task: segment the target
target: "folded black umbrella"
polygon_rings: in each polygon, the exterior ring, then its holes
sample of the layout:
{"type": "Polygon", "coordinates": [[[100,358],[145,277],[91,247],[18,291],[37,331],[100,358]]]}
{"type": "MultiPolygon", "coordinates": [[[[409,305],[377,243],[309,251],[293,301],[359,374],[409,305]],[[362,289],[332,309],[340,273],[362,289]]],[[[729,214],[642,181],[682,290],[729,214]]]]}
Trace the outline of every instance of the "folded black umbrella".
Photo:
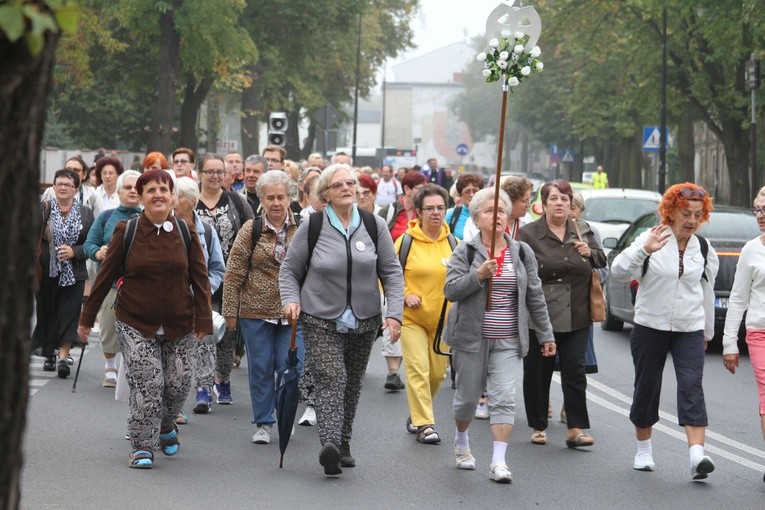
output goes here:
{"type": "Polygon", "coordinates": [[[286,367],[278,374],[277,383],[277,398],[276,402],[277,426],[279,437],[279,445],[281,453],[279,467],[283,467],[284,454],[289,442],[297,411],[299,395],[298,385],[299,379],[296,341],[297,321],[292,321],[291,341],[286,362],[286,367]]]}

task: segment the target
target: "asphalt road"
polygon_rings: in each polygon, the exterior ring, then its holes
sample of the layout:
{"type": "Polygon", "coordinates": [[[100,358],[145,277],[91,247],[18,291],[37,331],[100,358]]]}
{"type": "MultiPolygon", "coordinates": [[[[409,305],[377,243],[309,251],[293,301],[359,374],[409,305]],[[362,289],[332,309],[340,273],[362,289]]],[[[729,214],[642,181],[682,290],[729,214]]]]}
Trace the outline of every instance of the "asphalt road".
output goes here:
{"type": "Polygon", "coordinates": [[[653,472],[633,471],[634,431],[627,417],[633,377],[627,330],[615,334],[596,329],[596,349],[601,372],[590,377],[588,402],[595,446],[588,451],[567,450],[564,443],[565,425],[556,421],[562,398],[558,378],[553,382],[552,401],[557,414],[548,431],[548,446],[532,446],[519,387],[518,420],[506,455],[514,477],[512,485],[498,485],[488,479],[492,444],[487,421],[476,421],[470,429],[471,447],[478,463],[476,471],[458,471],[454,466],[452,445],[455,429],[450,415],[453,392],[446,382],[435,400],[437,427],[443,439],[441,446],[419,445],[403,426],[408,415],[405,393],[386,393],[382,388],[385,376],[384,362],[376,345],[366,376],[351,446],[358,465],[336,478],[325,477],[318,463],[319,440],[315,428],[298,427],[288,449],[284,469],[278,469],[278,438],[269,445],[253,445],[246,367],[232,371],[233,406],[214,405],[211,415],[190,415],[191,423],[181,426],[181,453],[171,458],[158,454],[153,470],[128,469],[129,443],[125,440],[127,403],[113,400],[113,391],[101,387],[103,368],[99,345],[92,343],[86,352],[76,394],[71,392],[72,376],[64,381],[40,372],[42,358],[32,358],[34,396],[30,396],[22,486],[22,509],[166,509],[293,508],[297,509],[394,508],[438,509],[459,508],[511,508],[634,509],[661,508],[685,509],[720,508],[755,509],[765,507],[765,448],[759,425],[757,393],[748,358],[743,358],[739,374],[732,376],[724,369],[720,353],[708,353],[704,382],[710,425],[706,450],[718,467],[705,483],[691,482],[685,435],[676,423],[674,374],[669,361],[664,376],[661,420],[655,430],[653,446],[657,469],[653,472]]]}

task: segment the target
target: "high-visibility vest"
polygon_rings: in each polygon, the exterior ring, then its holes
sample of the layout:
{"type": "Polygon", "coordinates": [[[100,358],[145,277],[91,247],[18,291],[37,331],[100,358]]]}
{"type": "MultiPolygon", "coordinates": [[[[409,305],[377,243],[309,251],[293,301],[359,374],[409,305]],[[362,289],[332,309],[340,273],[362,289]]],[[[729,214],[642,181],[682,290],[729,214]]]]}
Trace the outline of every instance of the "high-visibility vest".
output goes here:
{"type": "Polygon", "coordinates": [[[606,188],[606,184],[608,179],[606,172],[595,172],[592,176],[592,180],[594,188],[598,189],[602,189],[606,188]]]}

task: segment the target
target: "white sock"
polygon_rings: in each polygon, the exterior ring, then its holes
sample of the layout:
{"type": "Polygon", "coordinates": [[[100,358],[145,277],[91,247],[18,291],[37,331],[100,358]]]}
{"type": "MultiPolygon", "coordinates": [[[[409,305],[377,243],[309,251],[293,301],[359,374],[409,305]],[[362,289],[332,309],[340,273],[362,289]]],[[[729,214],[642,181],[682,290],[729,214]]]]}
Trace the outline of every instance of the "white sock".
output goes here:
{"type": "Polygon", "coordinates": [[[698,444],[694,444],[689,447],[689,452],[691,467],[693,467],[704,455],[704,449],[703,445],[698,444]]]}
{"type": "Polygon", "coordinates": [[[495,441],[493,443],[493,449],[492,464],[496,465],[499,464],[506,464],[505,457],[506,454],[507,442],[495,441]]]}
{"type": "Polygon", "coordinates": [[[455,437],[455,447],[462,450],[469,449],[469,444],[468,431],[462,432],[456,430],[455,437]]]}
{"type": "Polygon", "coordinates": [[[106,359],[105,360],[105,368],[110,369],[117,369],[116,359],[117,360],[116,355],[114,358],[106,359]]]}
{"type": "Polygon", "coordinates": [[[641,441],[642,440],[637,440],[637,456],[643,453],[647,453],[652,455],[652,445],[650,437],[649,439],[641,441]]]}

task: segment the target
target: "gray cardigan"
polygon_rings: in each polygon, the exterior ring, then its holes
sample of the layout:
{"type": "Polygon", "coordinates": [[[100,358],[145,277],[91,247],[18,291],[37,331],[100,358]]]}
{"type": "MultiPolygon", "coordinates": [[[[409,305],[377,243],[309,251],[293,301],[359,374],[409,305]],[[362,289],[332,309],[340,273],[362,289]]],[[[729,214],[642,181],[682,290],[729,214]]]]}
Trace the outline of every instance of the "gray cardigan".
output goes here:
{"type": "Polygon", "coordinates": [[[362,222],[351,234],[349,240],[330,224],[326,211],[322,215],[323,224],[302,289],[300,285],[308,259],[308,231],[309,221],[303,221],[291,241],[279,273],[279,287],[282,304],[299,303],[303,312],[327,320],[335,320],[349,305],[357,319],[369,319],[381,313],[380,293],[378,279],[382,281],[387,301],[387,317],[402,321],[404,298],[403,274],[385,221],[375,214],[378,231],[377,254],[373,242],[362,222]],[[350,265],[350,290],[348,286],[349,261],[350,265]]]}
{"type": "MultiPolygon", "coordinates": [[[[454,303],[450,310],[447,321],[445,337],[446,343],[456,349],[471,352],[478,352],[480,347],[482,326],[487,299],[488,285],[478,279],[477,270],[489,256],[479,235],[467,242],[460,243],[454,251],[448,263],[445,290],[445,297],[454,303]],[[475,250],[472,266],[468,262],[468,245],[474,246],[475,250]]],[[[537,273],[537,263],[533,252],[526,244],[511,239],[506,233],[505,238],[509,245],[512,259],[515,263],[518,291],[518,303],[526,305],[518,307],[518,327],[521,346],[521,355],[525,357],[529,348],[529,315],[540,344],[555,341],[540,280],[537,273]],[[520,265],[519,249],[524,249],[524,263],[520,265]]]]}

